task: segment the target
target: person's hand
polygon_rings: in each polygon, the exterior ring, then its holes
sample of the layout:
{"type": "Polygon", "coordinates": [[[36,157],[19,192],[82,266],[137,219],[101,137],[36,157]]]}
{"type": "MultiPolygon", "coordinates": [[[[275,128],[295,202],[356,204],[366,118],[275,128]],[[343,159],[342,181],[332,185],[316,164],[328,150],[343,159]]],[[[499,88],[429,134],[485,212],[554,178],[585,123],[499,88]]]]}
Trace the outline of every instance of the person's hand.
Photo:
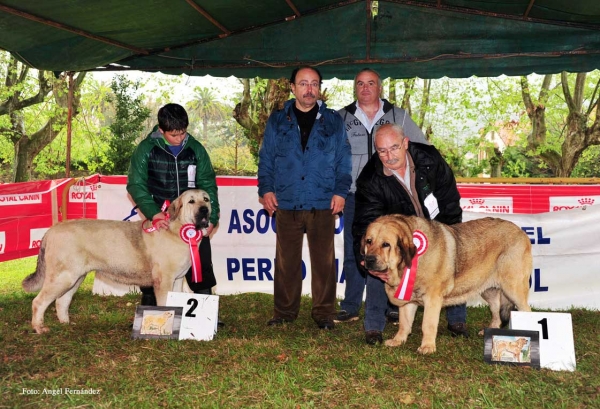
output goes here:
{"type": "Polygon", "coordinates": [[[343,197],[336,195],[334,195],[331,200],[330,208],[332,209],[332,214],[335,215],[343,211],[345,203],[345,199],[343,197]]]}
{"type": "Polygon", "coordinates": [[[210,222],[207,228],[206,227],[206,232],[205,236],[210,236],[212,232],[214,229],[214,225],[211,223],[210,222]]]}
{"type": "Polygon", "coordinates": [[[378,278],[387,283],[389,277],[387,271],[385,272],[376,271],[368,270],[369,273],[373,276],[378,278]]]}
{"type": "Polygon", "coordinates": [[[264,209],[268,212],[271,217],[276,210],[277,210],[278,204],[275,194],[272,192],[267,192],[262,198],[262,202],[264,209]]]}
{"type": "Polygon", "coordinates": [[[169,225],[169,222],[164,213],[160,212],[153,216],[152,221],[152,225],[157,229],[168,229],[169,225]]]}

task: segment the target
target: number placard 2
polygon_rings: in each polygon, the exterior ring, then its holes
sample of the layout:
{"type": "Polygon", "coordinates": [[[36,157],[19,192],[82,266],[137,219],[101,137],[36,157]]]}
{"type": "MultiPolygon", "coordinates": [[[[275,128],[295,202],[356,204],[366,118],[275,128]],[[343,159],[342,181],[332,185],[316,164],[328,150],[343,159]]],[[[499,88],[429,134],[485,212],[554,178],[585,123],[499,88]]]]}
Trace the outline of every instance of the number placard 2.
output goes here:
{"type": "Polygon", "coordinates": [[[510,329],[527,330],[534,330],[539,332],[540,357],[540,367],[555,370],[560,370],[575,371],[576,367],[576,362],[572,324],[572,318],[570,313],[546,312],[525,312],[511,311],[510,329]]]}
{"type": "Polygon", "coordinates": [[[187,339],[202,340],[208,341],[213,339],[218,327],[218,305],[219,297],[214,295],[205,295],[189,293],[175,292],[169,292],[167,298],[167,305],[174,306],[183,307],[179,336],[179,340],[187,339]]]}

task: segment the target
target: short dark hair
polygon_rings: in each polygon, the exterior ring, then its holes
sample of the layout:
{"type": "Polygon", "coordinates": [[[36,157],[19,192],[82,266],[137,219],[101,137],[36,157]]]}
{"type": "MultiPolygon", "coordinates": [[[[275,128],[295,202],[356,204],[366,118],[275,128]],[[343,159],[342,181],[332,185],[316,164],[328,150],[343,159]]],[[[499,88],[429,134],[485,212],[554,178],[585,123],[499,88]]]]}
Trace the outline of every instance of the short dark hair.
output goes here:
{"type": "Polygon", "coordinates": [[[158,112],[158,124],[160,129],[165,132],[186,130],[189,124],[188,116],[186,111],[181,105],[173,103],[169,103],[160,108],[158,112]]]}
{"type": "Polygon", "coordinates": [[[301,66],[294,69],[291,75],[290,80],[290,84],[295,84],[295,79],[298,72],[303,69],[309,69],[314,71],[318,75],[319,79],[319,84],[323,83],[322,82],[322,76],[320,72],[317,68],[304,65],[306,66],[301,66]]]}

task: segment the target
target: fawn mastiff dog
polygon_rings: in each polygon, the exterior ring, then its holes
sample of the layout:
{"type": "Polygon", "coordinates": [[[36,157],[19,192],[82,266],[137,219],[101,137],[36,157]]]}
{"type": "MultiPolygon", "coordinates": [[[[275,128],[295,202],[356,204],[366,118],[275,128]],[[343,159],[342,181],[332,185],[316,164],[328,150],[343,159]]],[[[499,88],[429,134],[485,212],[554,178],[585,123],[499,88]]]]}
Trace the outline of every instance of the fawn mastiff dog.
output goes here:
{"type": "Polygon", "coordinates": [[[501,340],[496,343],[494,343],[494,347],[492,351],[493,361],[501,361],[504,354],[509,354],[513,357],[516,362],[522,362],[522,349],[529,341],[525,338],[520,337],[513,341],[501,340]]]}
{"type": "Polygon", "coordinates": [[[531,311],[528,304],[529,280],[532,269],[531,245],[528,236],[517,226],[511,222],[489,217],[449,226],[441,223],[414,216],[389,215],[380,217],[368,226],[361,243],[365,269],[383,274],[386,292],[392,303],[400,307],[399,329],[394,338],[384,342],[389,346],[397,346],[405,343],[410,333],[418,305],[425,307],[422,325],[423,339],[417,351],[423,355],[437,351],[435,343],[441,307],[460,304],[477,295],[481,295],[489,305],[492,315],[489,327],[498,328],[509,320],[511,310],[515,307],[521,311],[531,311]]]}
{"type": "Polygon", "coordinates": [[[32,327],[39,334],[50,331],[44,324],[44,314],[48,306],[55,300],[58,319],[62,323],[69,323],[68,309],[73,296],[88,272],[95,270],[97,274],[106,276],[114,281],[130,285],[153,286],[158,306],[165,306],[168,292],[172,290],[174,281],[183,277],[191,265],[190,248],[180,235],[181,227],[192,224],[194,229],[199,230],[208,227],[211,208],[209,195],[204,190],[188,190],[171,203],[167,211],[170,219],[169,228],[148,233],[143,230],[142,221],[134,222],[106,220],[83,219],[63,222],[51,227],[43,238],[35,272],[23,280],[23,288],[30,293],[42,289],[32,302],[32,327]]]}

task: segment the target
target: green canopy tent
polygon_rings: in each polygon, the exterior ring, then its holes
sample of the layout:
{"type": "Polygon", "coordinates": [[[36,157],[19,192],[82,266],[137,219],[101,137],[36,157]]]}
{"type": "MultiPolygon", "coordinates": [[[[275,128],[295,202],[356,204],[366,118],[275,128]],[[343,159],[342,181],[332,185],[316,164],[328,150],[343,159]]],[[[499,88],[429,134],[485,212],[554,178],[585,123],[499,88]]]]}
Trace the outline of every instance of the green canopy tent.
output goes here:
{"type": "MultiPolygon", "coordinates": [[[[175,74],[274,78],[287,77],[293,67],[300,65],[317,65],[325,78],[351,79],[360,68],[368,67],[378,70],[383,77],[404,78],[419,77],[424,78],[515,75],[590,71],[600,67],[600,0],[251,0],[0,0],[0,46],[31,67],[50,71],[137,70],[175,74]]],[[[71,162],[67,153],[67,177],[71,162]]],[[[71,142],[68,129],[67,146],[71,142]]]]}
{"type": "Polygon", "coordinates": [[[0,46],[31,66],[40,69],[57,71],[112,70],[140,70],[176,74],[275,78],[289,75],[290,67],[302,64],[318,65],[325,77],[352,78],[358,69],[368,66],[379,71],[383,77],[408,78],[417,76],[423,78],[513,75],[567,71],[590,71],[600,67],[600,0],[346,0],[27,0],[0,0],[0,46]]]}

